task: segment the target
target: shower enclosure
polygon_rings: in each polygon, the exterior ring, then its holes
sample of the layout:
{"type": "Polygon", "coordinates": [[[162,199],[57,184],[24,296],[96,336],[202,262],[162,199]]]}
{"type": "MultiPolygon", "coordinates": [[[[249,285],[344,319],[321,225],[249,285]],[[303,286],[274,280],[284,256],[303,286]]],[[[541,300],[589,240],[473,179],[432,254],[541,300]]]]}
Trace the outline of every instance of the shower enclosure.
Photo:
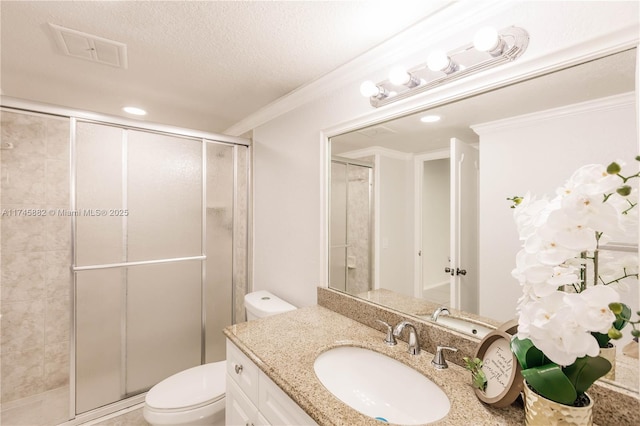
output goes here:
{"type": "MultiPolygon", "coordinates": [[[[7,225],[3,224],[3,241],[13,242],[13,223],[21,227],[17,235],[50,223],[71,234],[66,247],[55,247],[59,252],[38,246],[16,248],[16,255],[36,257],[42,252],[43,259],[68,259],[67,293],[57,289],[68,310],[52,317],[46,311],[47,327],[56,319],[56,329],[71,331],[51,334],[68,338],[68,376],[58,381],[62,394],[69,395],[67,407],[68,416],[52,418],[55,422],[76,418],[88,420],[142,400],[142,394],[159,381],[177,372],[203,363],[224,360],[225,354],[223,328],[245,318],[242,303],[248,280],[248,221],[250,148],[247,140],[164,126],[152,125],[107,117],[85,119],[57,109],[55,116],[4,110],[3,114],[3,132],[15,130],[15,152],[3,152],[3,168],[11,173],[12,156],[16,158],[16,171],[23,160],[20,150],[33,151],[35,135],[27,134],[42,123],[55,123],[57,147],[66,138],[66,155],[58,155],[60,176],[50,177],[71,189],[62,192],[67,198],[45,208],[41,216],[7,217],[7,225]]],[[[3,393],[3,403],[15,398],[15,407],[21,407],[38,397],[32,392],[49,390],[25,386],[24,392],[3,393]]],[[[18,357],[13,365],[8,365],[5,357],[2,371],[12,371],[14,375],[23,370],[18,357]]],[[[11,318],[13,306],[25,302],[3,303],[3,311],[11,318]]],[[[43,357],[47,370],[47,353],[39,355],[35,344],[27,356],[43,357]]],[[[20,274],[36,279],[43,273],[26,269],[20,274]]],[[[30,376],[9,378],[17,383],[31,380],[32,372],[24,372],[30,376]]],[[[44,159],[50,150],[48,143],[42,145],[44,159]]],[[[22,278],[14,285],[27,285],[28,280],[22,278]]],[[[24,342],[16,332],[15,346],[24,342]]],[[[56,170],[49,159],[45,170],[56,170]]],[[[47,297],[54,290],[44,289],[43,297],[47,297]]],[[[30,289],[13,294],[34,294],[30,289]]],[[[3,254],[3,271],[8,266],[3,254]]],[[[43,207],[50,197],[45,195],[43,207]]]]}
{"type": "Polygon", "coordinates": [[[330,287],[356,294],[372,289],[372,221],[373,167],[370,163],[343,158],[333,157],[331,164],[331,174],[330,203],[331,215],[330,230],[329,283],[330,287]]]}
{"type": "Polygon", "coordinates": [[[202,140],[81,121],[76,123],[72,148],[75,152],[75,203],[72,207],[75,236],[74,258],[76,315],[76,413],[82,413],[145,391],[156,383],[174,373],[199,364],[224,359],[220,330],[233,322],[233,265],[234,206],[234,181],[238,156],[246,157],[247,148],[202,140]]]}

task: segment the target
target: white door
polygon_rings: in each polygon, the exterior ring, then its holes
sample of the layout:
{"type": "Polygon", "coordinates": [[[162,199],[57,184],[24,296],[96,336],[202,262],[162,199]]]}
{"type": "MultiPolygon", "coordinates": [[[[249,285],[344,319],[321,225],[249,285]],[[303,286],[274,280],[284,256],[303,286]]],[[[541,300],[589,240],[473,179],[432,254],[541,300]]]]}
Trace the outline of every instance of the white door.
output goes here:
{"type": "Polygon", "coordinates": [[[451,248],[449,269],[451,274],[451,307],[473,313],[478,313],[479,296],[478,291],[478,189],[478,173],[479,169],[478,150],[470,145],[452,137],[451,142],[451,212],[452,216],[451,225],[451,248]]]}

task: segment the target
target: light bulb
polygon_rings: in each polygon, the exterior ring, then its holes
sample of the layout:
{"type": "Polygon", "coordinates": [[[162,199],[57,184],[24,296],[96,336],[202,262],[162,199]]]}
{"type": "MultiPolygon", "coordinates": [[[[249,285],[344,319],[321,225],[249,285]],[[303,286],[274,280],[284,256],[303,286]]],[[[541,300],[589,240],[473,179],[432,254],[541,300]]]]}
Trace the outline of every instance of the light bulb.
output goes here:
{"type": "Polygon", "coordinates": [[[428,56],[427,60],[427,64],[428,68],[432,71],[441,71],[447,74],[450,74],[458,69],[457,65],[451,59],[444,51],[438,50],[433,52],[428,56]]]}
{"type": "Polygon", "coordinates": [[[378,86],[376,84],[369,80],[367,80],[362,83],[360,87],[360,93],[365,97],[370,97],[377,96],[380,94],[380,90],[378,86]]]}
{"type": "Polygon", "coordinates": [[[496,29],[492,27],[482,27],[476,34],[474,38],[473,43],[474,47],[479,51],[487,52],[495,56],[501,54],[504,46],[504,42],[501,38],[496,29]]]}
{"type": "Polygon", "coordinates": [[[397,85],[405,85],[411,81],[411,75],[402,67],[395,67],[390,70],[389,76],[389,80],[392,84],[397,85]]]}

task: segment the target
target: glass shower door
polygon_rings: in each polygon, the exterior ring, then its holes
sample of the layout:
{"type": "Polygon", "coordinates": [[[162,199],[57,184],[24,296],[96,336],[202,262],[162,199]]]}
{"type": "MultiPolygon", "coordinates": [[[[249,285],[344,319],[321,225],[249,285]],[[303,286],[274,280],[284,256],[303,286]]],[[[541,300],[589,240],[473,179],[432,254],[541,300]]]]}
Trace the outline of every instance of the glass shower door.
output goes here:
{"type": "Polygon", "coordinates": [[[93,123],[78,122],[76,132],[75,270],[76,274],[76,412],[81,413],[145,391],[160,380],[179,371],[200,364],[202,355],[203,206],[203,141],[145,132],[93,123]]]}

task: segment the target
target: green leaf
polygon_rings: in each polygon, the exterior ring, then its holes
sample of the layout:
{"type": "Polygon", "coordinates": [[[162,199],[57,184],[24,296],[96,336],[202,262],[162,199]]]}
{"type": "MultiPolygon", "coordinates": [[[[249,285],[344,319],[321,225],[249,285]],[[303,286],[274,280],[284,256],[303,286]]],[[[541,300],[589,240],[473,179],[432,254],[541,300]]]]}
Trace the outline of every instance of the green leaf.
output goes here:
{"type": "Polygon", "coordinates": [[[595,381],[609,372],[612,366],[609,361],[599,356],[595,357],[585,356],[586,357],[579,358],[571,365],[564,368],[563,371],[567,378],[573,385],[578,394],[584,393],[595,381]]]}
{"type": "Polygon", "coordinates": [[[616,330],[621,330],[627,325],[628,321],[631,317],[631,310],[629,306],[625,304],[621,303],[622,309],[620,313],[616,314],[617,319],[612,325],[616,330]]]}
{"type": "Polygon", "coordinates": [[[537,393],[546,398],[559,403],[567,405],[573,404],[577,397],[577,393],[573,384],[557,364],[551,363],[546,365],[532,368],[521,371],[522,375],[527,382],[537,393]]]}
{"type": "Polygon", "coordinates": [[[608,347],[608,344],[612,338],[606,333],[593,332],[591,333],[597,341],[600,348],[604,348],[608,347]]]}
{"type": "Polygon", "coordinates": [[[472,374],[472,376],[473,386],[483,391],[485,391],[487,386],[487,381],[485,373],[481,370],[478,370],[478,371],[472,374]]]}
{"type": "Polygon", "coordinates": [[[510,345],[513,352],[518,360],[523,370],[544,365],[550,363],[550,362],[539,349],[534,346],[530,339],[518,339],[515,335],[511,341],[510,345]]]}

